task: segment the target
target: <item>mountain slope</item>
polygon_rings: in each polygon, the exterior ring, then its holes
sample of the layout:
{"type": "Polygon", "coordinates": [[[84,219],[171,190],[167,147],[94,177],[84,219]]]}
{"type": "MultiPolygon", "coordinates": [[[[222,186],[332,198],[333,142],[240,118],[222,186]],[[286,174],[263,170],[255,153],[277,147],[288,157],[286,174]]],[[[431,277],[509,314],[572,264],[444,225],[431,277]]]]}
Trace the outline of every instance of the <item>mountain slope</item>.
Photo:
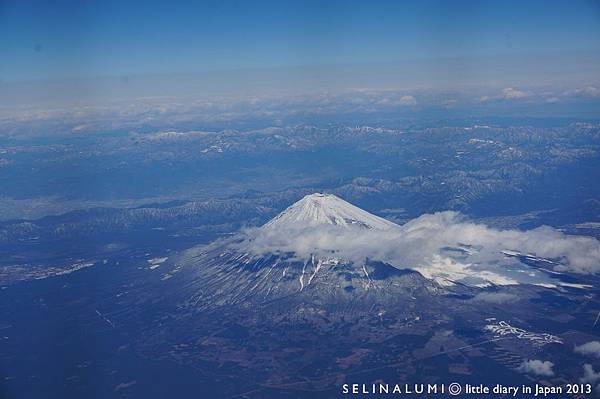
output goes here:
{"type": "MultiPolygon", "coordinates": [[[[306,196],[286,209],[262,227],[245,230],[230,238],[218,240],[207,246],[192,248],[181,255],[178,263],[191,272],[188,282],[209,297],[208,303],[242,303],[255,300],[260,302],[292,295],[313,295],[323,300],[336,302],[360,299],[364,295],[371,297],[377,291],[375,302],[396,294],[410,284],[434,291],[442,286],[455,288],[460,285],[479,288],[501,285],[529,284],[552,288],[563,286],[585,288],[578,280],[567,280],[560,274],[507,254],[514,252],[531,253],[541,250],[539,242],[550,238],[564,245],[573,245],[570,238],[553,231],[537,230],[531,232],[499,231],[461,219],[459,215],[452,212],[424,215],[401,226],[371,214],[333,195],[316,193],[306,196]]],[[[579,239],[575,242],[584,249],[597,243],[579,239]]]]}
{"type": "MultiPolygon", "coordinates": [[[[180,277],[186,279],[186,287],[190,296],[186,304],[195,308],[211,308],[215,306],[261,304],[280,299],[293,297],[303,301],[317,301],[336,305],[343,304],[370,308],[374,305],[409,300],[423,294],[431,294],[439,289],[438,284],[425,278],[419,272],[400,269],[384,262],[366,259],[358,261],[345,258],[343,253],[326,252],[322,251],[304,255],[276,250],[272,252],[256,253],[251,247],[256,236],[241,234],[233,237],[216,241],[209,245],[190,249],[177,261],[185,271],[180,277]]],[[[255,231],[268,237],[290,234],[294,231],[309,235],[314,234],[321,228],[337,231],[354,231],[358,234],[369,231],[385,231],[400,226],[369,213],[333,195],[315,193],[306,196],[255,231]]]]}

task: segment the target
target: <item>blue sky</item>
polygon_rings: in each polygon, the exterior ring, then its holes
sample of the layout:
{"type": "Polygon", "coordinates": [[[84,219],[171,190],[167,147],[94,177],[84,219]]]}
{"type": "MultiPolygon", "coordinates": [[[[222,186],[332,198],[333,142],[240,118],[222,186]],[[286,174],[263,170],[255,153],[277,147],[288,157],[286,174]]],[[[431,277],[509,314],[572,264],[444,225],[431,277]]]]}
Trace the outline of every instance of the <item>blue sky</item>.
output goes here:
{"type": "MultiPolygon", "coordinates": [[[[560,58],[569,52],[583,56],[600,54],[600,1],[418,1],[412,2],[390,1],[208,1],[196,2],[162,1],[16,1],[0,0],[0,79],[5,82],[66,78],[87,78],[101,76],[189,73],[217,70],[420,60],[424,63],[440,58],[531,57],[538,54],[560,58]]],[[[573,62],[582,62],[575,56],[573,62]]]]}

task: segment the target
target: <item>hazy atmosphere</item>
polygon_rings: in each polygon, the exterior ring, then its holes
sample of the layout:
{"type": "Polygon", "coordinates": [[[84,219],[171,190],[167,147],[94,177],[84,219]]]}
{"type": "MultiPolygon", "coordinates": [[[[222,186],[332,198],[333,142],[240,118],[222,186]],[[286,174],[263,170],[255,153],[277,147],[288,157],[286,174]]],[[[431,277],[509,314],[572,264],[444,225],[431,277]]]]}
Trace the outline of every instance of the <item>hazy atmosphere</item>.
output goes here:
{"type": "Polygon", "coordinates": [[[230,398],[455,397],[504,397],[591,398],[600,396],[600,5],[598,1],[194,1],[0,1],[0,398],[230,398]]]}

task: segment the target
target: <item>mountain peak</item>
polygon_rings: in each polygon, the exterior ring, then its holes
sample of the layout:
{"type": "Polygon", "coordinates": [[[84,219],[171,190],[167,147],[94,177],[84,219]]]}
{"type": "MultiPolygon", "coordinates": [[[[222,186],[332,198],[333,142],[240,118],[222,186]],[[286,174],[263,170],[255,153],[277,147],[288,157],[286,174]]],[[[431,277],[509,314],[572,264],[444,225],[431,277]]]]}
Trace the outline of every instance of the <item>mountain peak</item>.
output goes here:
{"type": "Polygon", "coordinates": [[[304,197],[286,209],[263,226],[267,228],[290,227],[302,227],[322,225],[331,225],[343,227],[347,227],[354,226],[369,229],[385,230],[394,227],[398,225],[363,210],[332,194],[314,193],[304,197]]]}

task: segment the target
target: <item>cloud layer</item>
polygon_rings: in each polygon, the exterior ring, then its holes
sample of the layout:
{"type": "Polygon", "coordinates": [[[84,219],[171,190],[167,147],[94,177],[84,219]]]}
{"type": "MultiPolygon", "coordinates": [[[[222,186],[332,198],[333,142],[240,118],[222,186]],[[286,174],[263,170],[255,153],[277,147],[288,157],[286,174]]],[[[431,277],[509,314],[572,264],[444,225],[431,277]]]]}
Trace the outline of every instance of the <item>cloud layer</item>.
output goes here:
{"type": "Polygon", "coordinates": [[[279,226],[275,228],[258,228],[245,231],[246,239],[241,245],[245,251],[259,255],[270,253],[295,253],[298,258],[304,259],[313,254],[325,257],[337,257],[360,263],[368,259],[387,262],[397,267],[414,269],[441,283],[458,282],[479,286],[494,284],[503,285],[525,283],[554,286],[560,283],[538,268],[530,267],[520,262],[517,257],[505,254],[534,254],[544,269],[553,269],[558,272],[594,273],[600,270],[600,242],[593,238],[578,236],[568,236],[553,228],[543,227],[527,231],[496,229],[469,221],[458,213],[448,211],[432,214],[426,214],[403,225],[389,230],[368,230],[357,228],[338,228],[333,226],[306,227],[293,225],[279,226]]]}

